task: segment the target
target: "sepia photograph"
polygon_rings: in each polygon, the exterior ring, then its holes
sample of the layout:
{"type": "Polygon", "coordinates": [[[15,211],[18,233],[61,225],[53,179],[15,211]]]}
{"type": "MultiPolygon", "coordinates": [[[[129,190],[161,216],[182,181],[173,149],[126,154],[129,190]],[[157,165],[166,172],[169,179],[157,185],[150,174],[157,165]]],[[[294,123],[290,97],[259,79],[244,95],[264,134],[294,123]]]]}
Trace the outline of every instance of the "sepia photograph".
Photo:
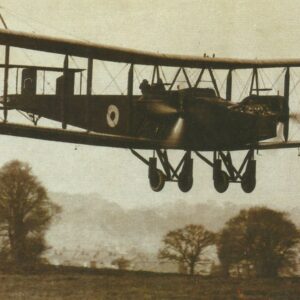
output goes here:
{"type": "Polygon", "coordinates": [[[0,299],[33,300],[61,299],[118,300],[198,300],[205,299],[277,300],[300,299],[300,3],[295,0],[212,0],[109,0],[2,0],[0,6],[0,299]]]}

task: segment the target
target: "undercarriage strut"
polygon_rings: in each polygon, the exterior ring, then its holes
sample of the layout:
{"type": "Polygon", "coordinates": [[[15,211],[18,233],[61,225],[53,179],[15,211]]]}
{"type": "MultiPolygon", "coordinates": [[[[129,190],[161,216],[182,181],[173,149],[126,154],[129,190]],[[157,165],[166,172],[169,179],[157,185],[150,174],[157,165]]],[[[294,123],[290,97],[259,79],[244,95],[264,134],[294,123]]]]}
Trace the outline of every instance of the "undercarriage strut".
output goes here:
{"type": "MultiPolygon", "coordinates": [[[[192,151],[186,151],[178,164],[174,167],[170,162],[168,155],[167,150],[163,149],[159,149],[153,150],[153,154],[148,160],[134,149],[130,151],[140,160],[148,166],[148,176],[151,189],[157,192],[162,190],[166,182],[177,182],[179,189],[183,192],[187,192],[193,187],[193,160],[191,155],[192,151]],[[160,163],[161,168],[157,167],[160,163]]],[[[254,159],[254,149],[249,149],[239,168],[234,166],[230,152],[214,151],[212,161],[207,158],[198,151],[193,152],[213,169],[213,180],[215,189],[221,193],[225,192],[228,188],[230,183],[240,183],[244,192],[249,193],[255,189],[256,183],[256,162],[254,159]]]]}
{"type": "Polygon", "coordinates": [[[214,185],[216,190],[221,193],[225,192],[228,188],[230,183],[241,183],[241,186],[244,192],[251,193],[255,189],[256,183],[256,162],[254,159],[254,149],[249,149],[238,170],[234,165],[232,161],[231,153],[227,151],[226,155],[223,151],[214,151],[213,158],[212,162],[205,157],[197,151],[194,152],[198,157],[209,165],[213,168],[213,177],[214,185]],[[224,165],[224,168],[221,166],[224,165]]]}
{"type": "Polygon", "coordinates": [[[150,185],[153,190],[157,192],[162,190],[164,186],[165,182],[177,182],[179,189],[183,192],[188,192],[192,188],[193,184],[193,160],[191,157],[191,151],[186,151],[177,166],[175,167],[171,164],[168,155],[167,150],[157,149],[153,151],[153,155],[148,160],[145,158],[135,150],[131,149],[131,152],[139,159],[148,166],[148,176],[150,185]],[[158,162],[160,162],[162,169],[158,169],[158,162]]]}

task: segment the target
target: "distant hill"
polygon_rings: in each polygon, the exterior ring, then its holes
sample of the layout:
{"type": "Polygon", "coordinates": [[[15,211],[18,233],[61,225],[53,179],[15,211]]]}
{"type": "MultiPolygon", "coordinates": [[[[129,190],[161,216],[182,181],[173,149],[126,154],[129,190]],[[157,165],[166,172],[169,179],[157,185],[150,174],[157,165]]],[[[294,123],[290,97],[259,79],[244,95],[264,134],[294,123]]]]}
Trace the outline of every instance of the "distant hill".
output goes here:
{"type": "MultiPolygon", "coordinates": [[[[163,235],[169,231],[191,223],[200,224],[215,232],[221,229],[225,222],[244,208],[251,207],[250,203],[239,205],[228,202],[220,203],[213,201],[190,203],[180,200],[175,200],[170,204],[163,203],[157,207],[147,208],[124,209],[119,205],[111,201],[104,199],[98,194],[81,195],[77,194],[51,193],[50,198],[62,207],[62,213],[52,226],[47,234],[47,239],[50,246],[56,251],[64,252],[65,257],[69,252],[71,257],[75,257],[79,257],[93,256],[100,250],[105,253],[105,257],[113,257],[117,255],[134,256],[145,255],[154,259],[160,246],[163,235]]],[[[300,222],[300,206],[288,211],[292,220],[299,226],[300,222]]],[[[110,259],[106,258],[105,266],[110,259]]]]}

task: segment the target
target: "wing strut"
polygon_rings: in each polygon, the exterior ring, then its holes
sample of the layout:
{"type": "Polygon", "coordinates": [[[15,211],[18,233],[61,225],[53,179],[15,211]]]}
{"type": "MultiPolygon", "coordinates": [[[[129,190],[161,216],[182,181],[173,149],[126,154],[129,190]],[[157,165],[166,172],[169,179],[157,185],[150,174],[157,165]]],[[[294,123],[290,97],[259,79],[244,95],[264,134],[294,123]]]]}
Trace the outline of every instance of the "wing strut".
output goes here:
{"type": "Polygon", "coordinates": [[[133,91],[134,73],[134,65],[132,64],[131,63],[130,68],[128,74],[128,88],[127,92],[129,103],[130,111],[129,118],[128,123],[129,121],[129,132],[132,133],[132,129],[133,111],[133,91]]]}
{"type": "Polygon", "coordinates": [[[194,88],[197,88],[202,79],[202,77],[205,71],[205,68],[202,68],[196,82],[194,86],[194,88]]]}
{"type": "Polygon", "coordinates": [[[7,46],[5,48],[5,59],[4,76],[4,88],[3,92],[4,108],[4,121],[7,122],[7,116],[8,112],[7,107],[8,86],[9,72],[9,68],[10,52],[10,48],[11,47],[7,46]]]}
{"type": "Polygon", "coordinates": [[[226,100],[229,101],[231,100],[232,96],[232,72],[231,68],[228,72],[226,83],[226,100]]]}
{"type": "MultiPolygon", "coordinates": [[[[10,46],[6,45],[5,50],[5,56],[4,75],[4,88],[3,92],[4,108],[4,121],[7,122],[7,102],[8,86],[9,68],[10,46]]],[[[6,30],[8,30],[8,27],[2,15],[3,14],[0,14],[0,18],[3,25],[6,30]]]]}
{"type": "Polygon", "coordinates": [[[3,25],[5,29],[8,29],[8,27],[2,15],[3,14],[0,14],[0,18],[3,25]]]}
{"type": "Polygon", "coordinates": [[[69,83],[68,76],[69,60],[68,55],[66,55],[64,61],[63,80],[63,88],[61,102],[61,112],[62,128],[65,129],[67,128],[68,118],[68,87],[69,83]]]}
{"type": "Polygon", "coordinates": [[[259,81],[257,68],[254,68],[252,74],[250,90],[249,95],[251,96],[253,93],[253,91],[256,91],[256,95],[259,95],[259,81]],[[255,87],[254,89],[254,85],[255,83],[255,87]]]}
{"type": "Polygon", "coordinates": [[[284,119],[284,129],[283,127],[284,139],[286,143],[288,141],[289,131],[289,102],[290,84],[290,71],[289,67],[287,67],[285,75],[284,84],[284,105],[283,109],[284,119]]]}
{"type": "Polygon", "coordinates": [[[86,121],[87,129],[89,132],[90,128],[90,120],[91,104],[92,86],[93,68],[93,60],[94,59],[90,58],[88,60],[87,80],[87,93],[86,112],[86,121]]]}
{"type": "Polygon", "coordinates": [[[212,82],[216,92],[217,96],[220,97],[220,93],[218,87],[213,71],[211,68],[208,69],[212,82]]]}

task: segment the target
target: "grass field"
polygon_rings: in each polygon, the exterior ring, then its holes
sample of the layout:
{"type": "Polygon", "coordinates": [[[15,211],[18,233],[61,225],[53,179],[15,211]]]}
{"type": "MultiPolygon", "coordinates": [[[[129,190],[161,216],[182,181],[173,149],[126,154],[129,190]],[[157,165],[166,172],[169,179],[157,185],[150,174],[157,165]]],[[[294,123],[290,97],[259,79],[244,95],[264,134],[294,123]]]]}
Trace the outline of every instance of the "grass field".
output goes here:
{"type": "Polygon", "coordinates": [[[28,300],[35,299],[68,299],[72,300],[97,299],[184,299],[281,299],[300,299],[300,278],[289,278],[270,280],[265,280],[253,279],[249,280],[235,279],[225,279],[194,277],[172,274],[161,274],[142,272],[132,272],[109,270],[86,270],[71,268],[60,270],[50,270],[42,272],[27,274],[0,274],[0,299],[24,299],[28,300]]]}

